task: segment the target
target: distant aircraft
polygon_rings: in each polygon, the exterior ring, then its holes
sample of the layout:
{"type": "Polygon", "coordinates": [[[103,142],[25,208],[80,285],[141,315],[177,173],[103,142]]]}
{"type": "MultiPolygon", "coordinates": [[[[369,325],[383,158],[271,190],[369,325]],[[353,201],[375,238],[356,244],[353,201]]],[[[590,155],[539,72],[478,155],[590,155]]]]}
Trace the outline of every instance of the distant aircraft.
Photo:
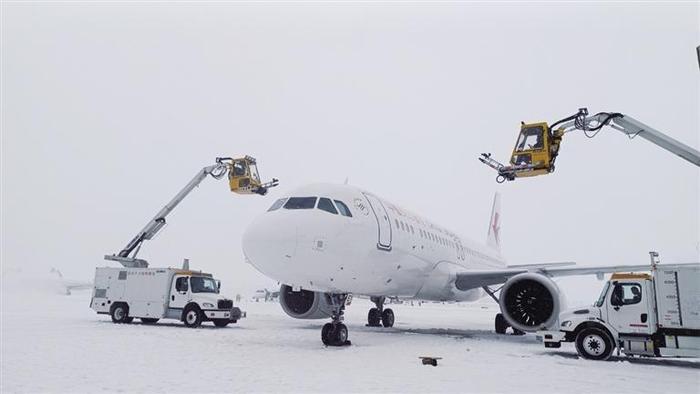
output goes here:
{"type": "Polygon", "coordinates": [[[387,297],[436,301],[475,301],[488,294],[498,302],[501,310],[495,320],[496,331],[503,334],[509,326],[516,332],[551,328],[556,322],[563,303],[558,287],[551,278],[556,276],[590,274],[601,275],[608,272],[649,269],[649,265],[590,267],[571,267],[574,263],[537,264],[508,266],[501,254],[501,228],[500,197],[495,195],[485,244],[467,240],[425,218],[397,206],[371,193],[349,185],[313,184],[296,189],[287,197],[279,199],[246,229],[242,244],[247,261],[263,273],[283,284],[280,289],[280,302],[283,309],[290,316],[301,319],[331,318],[331,322],[322,327],[322,341],[328,345],[349,344],[347,328],[342,322],[348,294],[369,296],[377,307],[369,309],[367,325],[390,327],[394,324],[394,311],[383,307],[387,297]],[[490,286],[502,285],[498,298],[490,286]]]}
{"type": "Polygon", "coordinates": [[[52,282],[58,289],[58,291],[66,295],[71,295],[71,290],[79,290],[92,289],[93,287],[92,282],[73,280],[64,278],[60,270],[55,268],[51,268],[49,272],[53,278],[52,282]]]}
{"type": "Polygon", "coordinates": [[[260,289],[256,291],[252,297],[253,300],[257,302],[261,300],[265,301],[265,302],[269,301],[276,300],[279,298],[279,291],[271,291],[267,289],[260,289]]]}

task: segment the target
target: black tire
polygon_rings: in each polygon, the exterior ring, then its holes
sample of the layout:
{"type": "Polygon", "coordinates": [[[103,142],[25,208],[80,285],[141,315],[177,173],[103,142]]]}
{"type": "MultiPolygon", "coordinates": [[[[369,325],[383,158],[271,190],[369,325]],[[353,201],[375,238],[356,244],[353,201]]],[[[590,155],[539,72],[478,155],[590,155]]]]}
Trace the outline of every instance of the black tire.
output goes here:
{"type": "Polygon", "coordinates": [[[133,317],[127,316],[129,317],[125,318],[124,322],[128,324],[128,323],[132,323],[134,319],[133,317]]]}
{"type": "Polygon", "coordinates": [[[141,322],[144,324],[154,324],[158,322],[160,320],[157,318],[140,318],[141,322]]]}
{"type": "Polygon", "coordinates": [[[110,314],[113,322],[118,324],[125,323],[130,323],[131,321],[129,317],[128,318],[128,313],[129,309],[127,304],[121,303],[116,303],[111,307],[110,314]]]}
{"type": "Polygon", "coordinates": [[[343,324],[339,323],[335,325],[335,329],[333,331],[333,339],[335,343],[336,346],[340,346],[345,345],[348,339],[348,331],[347,327],[343,324]]]}
{"type": "Polygon", "coordinates": [[[327,346],[342,346],[348,343],[348,329],[344,324],[340,323],[326,323],[322,329],[322,342],[327,346]]]}
{"type": "Polygon", "coordinates": [[[199,308],[195,306],[188,306],[183,312],[183,321],[187,327],[196,328],[200,326],[203,320],[203,315],[199,308]]]}
{"type": "Polygon", "coordinates": [[[505,319],[502,313],[498,313],[495,317],[495,332],[498,334],[505,334],[506,330],[507,329],[509,325],[505,319]]]}
{"type": "Polygon", "coordinates": [[[514,327],[512,327],[513,333],[512,335],[519,336],[520,336],[527,334],[525,332],[518,329],[514,327]]]}
{"type": "Polygon", "coordinates": [[[576,337],[576,348],[580,356],[586,359],[597,360],[607,360],[611,355],[614,349],[613,342],[607,330],[596,327],[589,327],[581,330],[576,337]]]}
{"type": "Polygon", "coordinates": [[[368,326],[375,327],[379,327],[381,324],[381,318],[382,318],[381,314],[377,308],[371,308],[368,313],[368,326]]]}
{"type": "Polygon", "coordinates": [[[213,322],[216,327],[226,327],[230,322],[230,320],[226,319],[214,319],[213,322]]]}
{"type": "Polygon", "coordinates": [[[388,308],[383,311],[381,316],[382,324],[385,327],[393,327],[395,319],[394,313],[393,310],[388,308]]]}
{"type": "Polygon", "coordinates": [[[322,328],[321,337],[322,335],[322,341],[324,345],[328,346],[330,345],[332,341],[331,342],[330,334],[333,329],[333,327],[332,323],[326,323],[322,328]]]}

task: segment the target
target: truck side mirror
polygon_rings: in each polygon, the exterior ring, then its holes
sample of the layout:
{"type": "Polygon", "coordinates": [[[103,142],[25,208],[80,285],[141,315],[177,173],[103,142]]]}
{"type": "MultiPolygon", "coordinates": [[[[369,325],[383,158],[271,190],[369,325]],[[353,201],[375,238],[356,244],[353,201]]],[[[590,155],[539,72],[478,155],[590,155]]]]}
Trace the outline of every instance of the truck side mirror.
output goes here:
{"type": "Polygon", "coordinates": [[[220,291],[221,287],[221,282],[220,280],[216,280],[217,287],[218,288],[216,289],[220,291]]]}

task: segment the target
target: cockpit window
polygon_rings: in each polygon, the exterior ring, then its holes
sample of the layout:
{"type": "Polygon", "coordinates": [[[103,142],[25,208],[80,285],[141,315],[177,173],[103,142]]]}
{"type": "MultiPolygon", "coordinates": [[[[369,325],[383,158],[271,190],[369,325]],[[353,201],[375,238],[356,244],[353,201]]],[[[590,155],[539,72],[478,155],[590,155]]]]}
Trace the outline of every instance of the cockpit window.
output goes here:
{"type": "Polygon", "coordinates": [[[334,214],[338,214],[337,210],[336,209],[330,199],[321,197],[319,200],[317,208],[324,211],[334,214]]]}
{"type": "Polygon", "coordinates": [[[348,207],[343,202],[338,200],[334,200],[335,203],[338,208],[338,209],[343,216],[352,217],[352,215],[348,207]]]}
{"type": "Polygon", "coordinates": [[[284,209],[312,209],[315,207],[317,198],[315,197],[290,197],[284,205],[284,209]]]}
{"type": "Polygon", "coordinates": [[[276,210],[280,208],[286,202],[287,198],[281,198],[277,200],[273,203],[273,204],[268,210],[268,212],[276,210]]]}

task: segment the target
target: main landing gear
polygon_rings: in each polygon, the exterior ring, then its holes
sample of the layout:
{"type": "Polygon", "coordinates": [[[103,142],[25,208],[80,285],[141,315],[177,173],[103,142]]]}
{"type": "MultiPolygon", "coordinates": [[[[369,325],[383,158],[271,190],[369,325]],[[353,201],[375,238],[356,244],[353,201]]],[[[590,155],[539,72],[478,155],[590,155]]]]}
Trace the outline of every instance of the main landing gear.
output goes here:
{"type": "Polygon", "coordinates": [[[370,300],[376,304],[376,308],[371,308],[368,313],[368,322],[367,326],[372,327],[393,327],[395,319],[393,310],[389,308],[383,310],[383,305],[386,297],[381,297],[371,297],[370,300]]]}
{"type": "Polygon", "coordinates": [[[498,313],[495,317],[495,332],[498,334],[506,334],[507,327],[511,327],[513,331],[512,335],[524,335],[526,333],[510,325],[505,318],[502,313],[498,313]]]}
{"type": "Polygon", "coordinates": [[[346,346],[352,344],[348,339],[348,329],[342,322],[344,313],[345,305],[347,298],[347,294],[329,294],[333,310],[331,318],[332,318],[332,322],[325,324],[322,329],[321,334],[323,344],[327,346],[346,346]]]}
{"type": "MultiPolygon", "coordinates": [[[[508,327],[512,327],[513,332],[512,335],[525,335],[525,332],[511,326],[505,318],[502,313],[497,313],[494,320],[495,332],[498,334],[505,334],[508,327]]],[[[491,289],[487,286],[483,286],[484,291],[498,303],[499,303],[499,299],[495,294],[499,289],[495,291],[491,289]]]]}

